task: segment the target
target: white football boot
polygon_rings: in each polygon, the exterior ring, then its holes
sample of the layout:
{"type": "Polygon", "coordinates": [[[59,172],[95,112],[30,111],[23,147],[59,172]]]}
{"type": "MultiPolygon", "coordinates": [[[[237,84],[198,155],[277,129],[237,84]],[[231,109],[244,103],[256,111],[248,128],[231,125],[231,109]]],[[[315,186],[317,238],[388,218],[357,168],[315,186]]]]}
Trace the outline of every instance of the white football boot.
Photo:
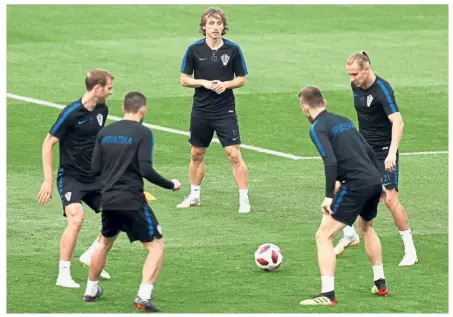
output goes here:
{"type": "MultiPolygon", "coordinates": [[[[84,253],[80,256],[79,261],[83,266],[90,267],[91,259],[91,257],[90,257],[84,253]]],[[[111,279],[111,277],[109,273],[108,273],[103,269],[100,276],[105,279],[111,279]]]]}
{"type": "Polygon", "coordinates": [[[57,286],[59,286],[67,288],[80,288],[80,285],[74,281],[73,280],[71,276],[63,277],[58,276],[56,283],[57,286]]]}
{"type": "Polygon", "coordinates": [[[200,199],[198,198],[192,198],[190,195],[184,199],[181,203],[176,206],[176,208],[189,208],[195,206],[199,206],[200,204],[200,199]]]}
{"type": "Polygon", "coordinates": [[[350,247],[354,248],[358,246],[360,243],[360,238],[358,234],[354,232],[354,235],[350,236],[343,236],[339,241],[337,244],[334,249],[336,257],[337,256],[343,254],[346,248],[350,247]]]}
{"type": "Polygon", "coordinates": [[[245,199],[241,201],[240,199],[239,204],[239,208],[238,212],[241,213],[248,213],[252,210],[251,209],[250,203],[248,199],[245,199]]]}
{"type": "Polygon", "coordinates": [[[405,254],[402,260],[399,264],[399,266],[410,266],[415,264],[418,263],[418,258],[415,251],[409,253],[409,252],[405,254]]]}

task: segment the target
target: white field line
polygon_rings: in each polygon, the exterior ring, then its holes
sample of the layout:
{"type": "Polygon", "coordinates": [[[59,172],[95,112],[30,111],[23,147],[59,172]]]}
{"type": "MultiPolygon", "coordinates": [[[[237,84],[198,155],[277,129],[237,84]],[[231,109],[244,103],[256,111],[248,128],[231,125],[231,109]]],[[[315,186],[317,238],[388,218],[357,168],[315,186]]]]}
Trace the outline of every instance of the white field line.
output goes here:
{"type": "MultiPolygon", "coordinates": [[[[272,155],[286,158],[294,160],[314,160],[321,158],[318,156],[310,157],[306,157],[298,156],[293,154],[276,151],[263,148],[251,145],[241,144],[241,148],[272,155]]],[[[62,109],[66,106],[46,101],[18,95],[7,93],[7,97],[13,99],[44,106],[62,109]]],[[[145,123],[142,124],[154,130],[162,131],[170,133],[184,135],[189,136],[188,132],[156,125],[145,123]]],[[[426,152],[414,152],[400,153],[400,155],[410,156],[427,155],[443,155],[448,154],[448,151],[428,151],[426,152]]],[[[114,116],[109,114],[107,119],[117,121],[122,120],[122,117],[114,116]]],[[[217,138],[213,138],[213,142],[220,143],[217,138]]]]}

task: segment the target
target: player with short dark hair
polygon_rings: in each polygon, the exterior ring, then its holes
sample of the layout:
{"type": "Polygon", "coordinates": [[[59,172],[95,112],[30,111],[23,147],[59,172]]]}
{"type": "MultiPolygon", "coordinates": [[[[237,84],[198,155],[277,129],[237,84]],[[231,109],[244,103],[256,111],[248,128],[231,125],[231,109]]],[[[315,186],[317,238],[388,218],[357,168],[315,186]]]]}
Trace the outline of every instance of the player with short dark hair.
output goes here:
{"type": "MultiPolygon", "coordinates": [[[[387,191],[384,202],[392,214],[394,222],[400,233],[404,244],[405,254],[398,266],[409,266],[419,262],[414,244],[411,230],[408,223],[408,215],[398,198],[399,162],[399,154],[398,149],[403,133],[404,123],[396,101],[392,87],[388,82],[374,73],[371,68],[369,55],[364,51],[351,54],[348,58],[346,68],[351,80],[351,87],[353,92],[354,104],[357,113],[360,132],[371,146],[375,152],[379,162],[379,167],[384,186],[387,191]]],[[[336,246],[336,254],[342,254],[345,248],[352,245],[358,245],[359,239],[352,225],[345,228],[343,237],[336,246]]]]}
{"type": "Polygon", "coordinates": [[[318,253],[318,262],[321,275],[322,287],[321,294],[310,299],[301,301],[300,305],[333,305],[337,303],[335,295],[334,284],[336,261],[333,244],[333,238],[347,225],[352,225],[358,217],[358,224],[365,241],[365,249],[371,263],[374,275],[374,284],[372,292],[385,297],[388,293],[385,281],[382,260],[381,243],[372,225],[373,221],[377,214],[377,208],[383,189],[377,159],[372,149],[357,131],[351,121],[344,117],[330,113],[326,109],[326,102],[319,88],[312,86],[306,86],[299,94],[301,108],[311,123],[310,136],[319,151],[324,163],[326,183],[325,198],[321,206],[323,217],[316,235],[316,242],[318,253]],[[335,195],[335,184],[338,180],[342,186],[335,195]]]}
{"type": "Polygon", "coordinates": [[[113,123],[101,130],[98,134],[92,160],[92,171],[99,175],[102,189],[102,235],[99,247],[94,251],[84,300],[89,303],[96,300],[102,295],[103,290],[98,284],[100,274],[106,262],[107,256],[120,230],[126,232],[130,241],[141,241],[148,252],[143,268],[143,278],[133,305],[139,309],[152,312],[159,311],[152,302],[152,290],[161,270],[163,262],[164,247],[161,228],[143,193],[144,187],[143,178],[161,187],[175,191],[179,190],[181,183],[177,180],[169,181],[158,174],[153,167],[154,138],[152,131],[141,124],[147,111],[146,98],[141,92],[130,92],[125,97],[123,106],[124,116],[123,120],[113,123]]]}
{"type": "MultiPolygon", "coordinates": [[[[111,95],[114,77],[110,72],[100,69],[87,72],[85,80],[86,91],[81,98],[65,107],[45,138],[42,147],[42,155],[44,175],[44,181],[38,195],[38,203],[45,205],[52,196],[53,186],[52,152],[55,144],[59,142],[60,161],[57,180],[57,186],[64,210],[63,215],[67,217],[68,225],[61,238],[60,245],[60,254],[59,273],[56,284],[63,287],[74,288],[81,287],[71,278],[70,266],[78,235],[84,220],[84,214],[82,206],[82,201],[96,212],[100,212],[101,195],[98,179],[91,170],[91,158],[97,134],[105,124],[108,113],[108,108],[105,100],[111,95]]],[[[97,246],[100,239],[100,234],[90,248],[81,255],[80,262],[88,266],[90,265],[91,256],[97,246]]],[[[102,271],[102,277],[111,278],[107,272],[102,271]]]]}
{"type": "Polygon", "coordinates": [[[189,168],[191,187],[191,193],[177,208],[186,208],[200,205],[200,197],[201,183],[205,174],[205,155],[215,132],[232,165],[234,178],[239,190],[239,213],[250,213],[250,204],[248,196],[248,172],[240,151],[241,140],[233,90],[245,85],[248,72],[241,48],[235,43],[223,38],[228,28],[227,20],[223,11],[217,8],[208,8],[202,15],[200,25],[200,31],[205,37],[189,46],[183,59],[181,70],[181,83],[184,87],[195,88],[190,124],[191,161],[189,168]]]}

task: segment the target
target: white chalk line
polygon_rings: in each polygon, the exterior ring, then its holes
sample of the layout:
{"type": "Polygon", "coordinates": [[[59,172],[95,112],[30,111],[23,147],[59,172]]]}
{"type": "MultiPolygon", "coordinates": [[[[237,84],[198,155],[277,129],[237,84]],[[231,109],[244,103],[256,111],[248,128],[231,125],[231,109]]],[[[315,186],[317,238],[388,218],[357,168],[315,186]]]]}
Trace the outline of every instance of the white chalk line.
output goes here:
{"type": "MultiPolygon", "coordinates": [[[[321,158],[319,156],[307,157],[299,156],[292,154],[263,148],[251,145],[241,144],[240,147],[246,149],[258,152],[286,158],[294,160],[316,160],[321,158]]],[[[6,93],[7,97],[13,99],[39,105],[61,109],[65,108],[65,105],[58,104],[46,101],[14,94],[6,93]]],[[[189,132],[170,128],[152,124],[144,123],[142,124],[154,130],[156,130],[180,135],[189,136],[189,132]]],[[[400,153],[400,155],[407,156],[434,155],[443,155],[448,154],[448,151],[425,151],[423,152],[412,152],[400,153]]],[[[109,114],[107,119],[117,121],[122,120],[122,117],[114,116],[109,114]]],[[[220,143],[219,138],[213,138],[213,142],[220,143]]]]}

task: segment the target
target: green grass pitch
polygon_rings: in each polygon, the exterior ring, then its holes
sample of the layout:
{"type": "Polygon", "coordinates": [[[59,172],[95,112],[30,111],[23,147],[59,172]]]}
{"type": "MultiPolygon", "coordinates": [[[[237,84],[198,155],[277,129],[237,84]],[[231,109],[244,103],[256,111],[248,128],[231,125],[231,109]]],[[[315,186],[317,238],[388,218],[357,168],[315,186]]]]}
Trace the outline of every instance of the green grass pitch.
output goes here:
{"type": "MultiPolygon", "coordinates": [[[[157,306],[168,313],[338,313],[413,313],[417,312],[446,313],[448,309],[448,252],[447,155],[404,156],[400,157],[400,198],[408,212],[420,263],[412,267],[398,268],[403,252],[403,244],[389,212],[381,205],[375,227],[382,240],[385,272],[391,294],[386,298],[378,298],[370,293],[373,275],[362,245],[346,253],[337,262],[336,290],[339,303],[336,307],[301,307],[298,302],[321,290],[314,237],[321,217],[319,206],[323,199],[324,175],[321,160],[293,160],[243,149],[243,156],[249,169],[249,186],[253,212],[244,216],[237,213],[238,194],[225,153],[218,144],[213,144],[207,153],[207,174],[202,187],[202,207],[177,211],[176,206],[189,191],[188,168],[190,147],[185,136],[156,131],[155,168],[167,177],[180,179],[184,186],[181,193],[171,193],[150,184],[145,187],[158,198],[151,204],[161,224],[167,248],[163,270],[153,292],[157,306]],[[263,242],[272,242],[283,248],[284,262],[275,273],[259,272],[252,259],[255,249],[263,242]]],[[[226,37],[241,46],[249,71],[247,85],[235,91],[243,143],[302,156],[316,156],[317,152],[308,135],[309,125],[298,105],[297,94],[303,85],[314,84],[322,87],[330,110],[356,120],[345,62],[351,52],[365,48],[370,54],[374,71],[392,84],[406,125],[400,152],[445,151],[448,146],[448,6],[333,6],[315,5],[255,6],[225,5],[224,9],[230,21],[230,31],[226,37]]],[[[127,91],[140,90],[148,96],[149,113],[145,122],[187,131],[193,90],[184,88],[179,83],[181,61],[187,46],[198,39],[199,18],[206,6],[9,6],[7,10],[7,92],[66,105],[82,94],[84,75],[88,69],[101,67],[112,71],[115,76],[114,94],[109,100],[110,113],[121,117],[121,101],[127,91]]],[[[58,269],[59,238],[66,225],[57,193],[48,207],[40,207],[35,200],[42,181],[41,142],[59,113],[58,109],[7,99],[7,312],[12,313],[133,313],[132,301],[138,289],[145,252],[139,243],[130,245],[125,235],[120,236],[108,259],[107,268],[113,279],[102,282],[106,293],[99,303],[85,304],[82,299],[88,272],[75,261],[100,231],[100,218],[87,208],[85,224],[80,234],[72,266],[73,278],[82,284],[80,289],[63,289],[55,286],[58,269]]],[[[59,158],[54,150],[55,170],[59,158]]]]}

